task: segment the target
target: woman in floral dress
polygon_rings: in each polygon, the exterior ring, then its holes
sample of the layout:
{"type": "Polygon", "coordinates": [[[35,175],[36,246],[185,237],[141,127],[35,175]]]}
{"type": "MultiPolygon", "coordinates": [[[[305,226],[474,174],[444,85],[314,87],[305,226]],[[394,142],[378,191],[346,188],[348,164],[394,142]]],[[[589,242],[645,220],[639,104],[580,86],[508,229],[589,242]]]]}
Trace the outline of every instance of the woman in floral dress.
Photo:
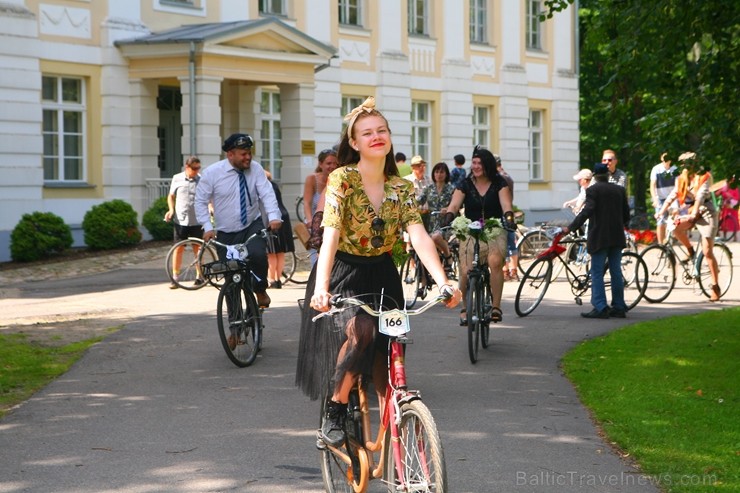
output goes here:
{"type": "Polygon", "coordinates": [[[451,254],[447,239],[438,226],[441,225],[441,221],[445,215],[455,188],[450,182],[450,172],[448,166],[443,162],[439,162],[432,168],[432,179],[433,183],[429,185],[423,190],[419,200],[419,205],[429,213],[436,212],[440,214],[430,220],[430,234],[439,252],[442,253],[445,259],[449,259],[451,254]]]}
{"type": "Polygon", "coordinates": [[[378,332],[377,320],[359,309],[348,309],[332,317],[324,317],[313,323],[312,316],[329,309],[331,295],[354,296],[369,293],[383,293],[382,304],[385,309],[404,308],[404,300],[399,273],[390,254],[402,231],[407,231],[415,249],[442,292],[451,295],[447,305],[454,308],[460,301],[460,292],[450,284],[438,257],[434,244],[424,228],[417,207],[412,184],[398,175],[388,123],[384,116],[376,110],[373,98],[369,98],[347,115],[348,124],[338,148],[339,167],[329,175],[325,196],[323,221],[324,234],[318,260],[307,285],[299,348],[296,383],[311,398],[327,397],[326,413],[320,436],[327,444],[336,445],[344,441],[344,421],[349,394],[358,374],[371,375],[382,404],[387,380],[386,368],[387,338],[378,332]]]}

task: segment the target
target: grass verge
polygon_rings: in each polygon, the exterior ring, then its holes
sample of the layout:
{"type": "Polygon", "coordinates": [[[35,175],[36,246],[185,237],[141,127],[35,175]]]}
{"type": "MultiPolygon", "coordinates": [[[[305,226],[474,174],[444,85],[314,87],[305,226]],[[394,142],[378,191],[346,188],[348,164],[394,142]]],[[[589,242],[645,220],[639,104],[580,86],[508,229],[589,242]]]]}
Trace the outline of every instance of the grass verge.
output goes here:
{"type": "Polygon", "coordinates": [[[609,440],[626,455],[635,460],[658,487],[667,492],[740,492],[740,334],[740,307],[639,323],[581,344],[565,355],[563,369],[576,388],[584,404],[590,409],[609,440]]]}
{"type": "MultiPolygon", "coordinates": [[[[0,335],[0,418],[6,414],[12,407],[27,399],[36,392],[60,375],[64,374],[84,353],[90,346],[102,340],[105,336],[100,336],[74,342],[61,346],[51,346],[28,341],[28,335],[20,333],[0,335]]],[[[113,327],[109,332],[118,329],[113,327]]]]}

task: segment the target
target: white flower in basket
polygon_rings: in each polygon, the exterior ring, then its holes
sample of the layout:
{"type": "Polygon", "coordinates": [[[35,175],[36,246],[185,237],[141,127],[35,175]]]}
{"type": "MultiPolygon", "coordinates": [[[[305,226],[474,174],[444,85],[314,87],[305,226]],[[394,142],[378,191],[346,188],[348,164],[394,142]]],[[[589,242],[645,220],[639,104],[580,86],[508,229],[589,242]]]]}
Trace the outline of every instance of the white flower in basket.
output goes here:
{"type": "Polygon", "coordinates": [[[493,240],[505,232],[499,219],[491,218],[486,219],[483,224],[479,221],[473,221],[463,216],[459,216],[452,221],[451,226],[453,233],[458,240],[463,241],[470,237],[478,237],[483,242],[487,242],[493,240]]]}

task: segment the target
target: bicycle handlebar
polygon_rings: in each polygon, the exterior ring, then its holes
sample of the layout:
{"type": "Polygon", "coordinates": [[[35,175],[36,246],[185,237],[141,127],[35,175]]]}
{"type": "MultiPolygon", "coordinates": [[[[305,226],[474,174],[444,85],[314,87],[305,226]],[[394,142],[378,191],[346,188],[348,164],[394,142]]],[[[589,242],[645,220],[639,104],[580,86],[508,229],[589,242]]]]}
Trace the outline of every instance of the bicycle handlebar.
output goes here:
{"type": "MultiPolygon", "coordinates": [[[[357,307],[362,308],[365,312],[374,317],[379,317],[382,312],[371,308],[368,302],[360,300],[356,297],[343,297],[340,295],[333,295],[328,304],[333,307],[326,312],[322,312],[312,318],[314,322],[323,317],[329,316],[352,307],[357,307]]],[[[404,310],[405,313],[410,316],[421,314],[437,304],[448,300],[452,297],[452,293],[445,293],[437,296],[418,308],[413,310],[404,310]]]]}

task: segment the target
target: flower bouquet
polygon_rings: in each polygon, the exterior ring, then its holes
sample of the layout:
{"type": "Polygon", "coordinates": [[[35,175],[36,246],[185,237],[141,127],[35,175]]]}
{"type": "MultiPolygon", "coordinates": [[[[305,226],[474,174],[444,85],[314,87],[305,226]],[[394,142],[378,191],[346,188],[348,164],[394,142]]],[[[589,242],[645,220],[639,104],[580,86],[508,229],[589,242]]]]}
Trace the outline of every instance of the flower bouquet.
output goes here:
{"type": "Polygon", "coordinates": [[[505,232],[499,219],[494,218],[490,218],[483,220],[473,221],[463,216],[459,216],[452,221],[451,226],[453,233],[458,240],[463,241],[470,236],[477,237],[483,242],[487,242],[493,240],[505,232]]]}

